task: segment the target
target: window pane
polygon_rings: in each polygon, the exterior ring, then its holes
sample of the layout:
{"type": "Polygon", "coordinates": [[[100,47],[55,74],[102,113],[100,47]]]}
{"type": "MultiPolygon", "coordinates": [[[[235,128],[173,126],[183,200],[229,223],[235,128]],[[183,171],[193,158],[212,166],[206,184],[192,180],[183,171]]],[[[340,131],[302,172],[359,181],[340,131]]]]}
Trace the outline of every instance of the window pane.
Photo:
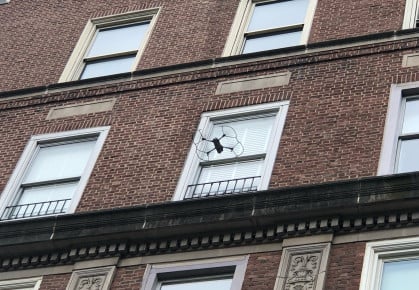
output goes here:
{"type": "Polygon", "coordinates": [[[184,282],[169,284],[162,284],[161,288],[159,289],[164,290],[215,290],[213,289],[220,290],[230,290],[232,281],[231,277],[227,279],[212,280],[206,281],[200,281],[184,282]]]}
{"type": "Polygon", "coordinates": [[[419,260],[408,260],[410,261],[388,262],[384,263],[383,277],[382,279],[381,290],[396,290],[400,289],[407,290],[417,290],[419,283],[419,260]]]}
{"type": "Polygon", "coordinates": [[[407,172],[410,172],[419,170],[419,154],[417,154],[419,147],[419,139],[414,139],[412,140],[404,140],[400,142],[400,148],[397,173],[407,172]]]}
{"type": "Polygon", "coordinates": [[[240,162],[231,164],[208,166],[202,168],[198,183],[204,183],[218,181],[223,180],[243,178],[248,177],[259,176],[261,172],[260,171],[263,164],[263,160],[256,160],[258,161],[240,162]]]}
{"type": "Polygon", "coordinates": [[[406,104],[403,123],[402,134],[419,133],[419,99],[408,99],[407,101],[406,99],[406,104]]]}
{"type": "Polygon", "coordinates": [[[265,4],[258,4],[256,5],[248,27],[247,31],[253,31],[265,29],[274,28],[297,24],[303,24],[305,17],[309,0],[294,0],[290,1],[284,1],[265,4]]]}
{"type": "Polygon", "coordinates": [[[90,50],[87,57],[92,57],[102,55],[106,55],[121,52],[134,50],[138,49],[144,37],[149,25],[149,22],[113,28],[101,29],[97,32],[96,37],[90,50]]]}
{"type": "Polygon", "coordinates": [[[17,204],[17,205],[33,203],[39,202],[43,202],[59,200],[66,199],[71,199],[77,186],[78,182],[70,182],[68,183],[56,184],[50,185],[31,187],[25,188],[17,204]]]}
{"type": "Polygon", "coordinates": [[[89,62],[86,64],[83,72],[80,79],[84,79],[109,75],[127,72],[131,71],[131,68],[135,59],[135,55],[129,55],[131,56],[118,57],[107,59],[100,60],[89,62]]]}
{"type": "MultiPolygon", "coordinates": [[[[220,142],[225,148],[222,153],[217,153],[214,149],[211,153],[209,157],[210,160],[230,158],[234,158],[237,154],[241,156],[245,156],[263,153],[266,153],[267,147],[271,133],[272,127],[275,119],[274,115],[269,117],[256,118],[218,124],[214,126],[210,139],[219,138],[225,134],[226,136],[220,139],[220,142]],[[229,148],[234,148],[232,152],[229,148]],[[240,144],[236,143],[239,139],[240,144]]],[[[209,143],[209,145],[213,147],[212,143],[209,143]]]]}
{"type": "Polygon", "coordinates": [[[64,178],[79,177],[81,176],[83,172],[92,151],[95,145],[96,141],[84,141],[86,142],[81,142],[57,145],[39,148],[39,150],[25,177],[24,183],[28,183],[55,180],[64,178]]]}
{"type": "Polygon", "coordinates": [[[244,45],[243,53],[250,53],[254,52],[280,48],[298,45],[300,44],[301,35],[302,31],[294,31],[285,33],[270,35],[247,38],[244,45]]]}
{"type": "Polygon", "coordinates": [[[78,182],[71,182],[69,183],[40,186],[26,188],[24,189],[20,198],[16,204],[7,214],[7,218],[12,219],[27,217],[39,216],[66,212],[71,203],[68,199],[72,198],[77,187],[78,182]]]}

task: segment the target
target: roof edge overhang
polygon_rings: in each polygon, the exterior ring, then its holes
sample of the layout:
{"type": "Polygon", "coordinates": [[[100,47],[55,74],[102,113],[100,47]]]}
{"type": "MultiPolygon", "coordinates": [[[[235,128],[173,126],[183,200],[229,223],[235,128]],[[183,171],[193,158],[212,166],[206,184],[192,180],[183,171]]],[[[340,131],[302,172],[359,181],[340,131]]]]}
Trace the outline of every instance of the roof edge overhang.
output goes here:
{"type": "Polygon", "coordinates": [[[241,231],[253,231],[275,225],[291,223],[297,224],[312,220],[328,218],[360,218],[375,215],[386,215],[419,209],[419,172],[364,178],[318,184],[272,189],[259,192],[155,204],[48,217],[0,222],[0,255],[18,255],[30,252],[42,252],[73,247],[79,247],[111,241],[141,241],[170,239],[170,238],[218,232],[241,231]]]}

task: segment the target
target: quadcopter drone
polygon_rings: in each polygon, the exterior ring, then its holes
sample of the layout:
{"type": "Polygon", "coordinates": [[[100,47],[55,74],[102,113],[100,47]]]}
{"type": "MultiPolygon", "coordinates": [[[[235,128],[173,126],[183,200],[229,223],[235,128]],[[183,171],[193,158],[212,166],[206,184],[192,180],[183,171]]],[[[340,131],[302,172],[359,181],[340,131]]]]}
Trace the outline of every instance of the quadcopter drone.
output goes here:
{"type": "Polygon", "coordinates": [[[208,138],[203,136],[201,129],[199,132],[201,136],[199,142],[194,142],[196,149],[196,154],[201,160],[208,161],[211,159],[213,152],[220,154],[226,149],[230,152],[234,154],[234,157],[238,157],[243,153],[244,149],[242,143],[238,140],[236,131],[232,127],[228,126],[220,126],[221,132],[221,136],[219,137],[208,138]]]}

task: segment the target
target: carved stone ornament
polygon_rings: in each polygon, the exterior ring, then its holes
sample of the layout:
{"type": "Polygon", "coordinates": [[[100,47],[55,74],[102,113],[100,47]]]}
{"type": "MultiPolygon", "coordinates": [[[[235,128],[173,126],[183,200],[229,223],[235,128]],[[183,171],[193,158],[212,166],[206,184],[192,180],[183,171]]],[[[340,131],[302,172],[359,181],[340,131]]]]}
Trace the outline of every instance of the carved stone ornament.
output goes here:
{"type": "Polygon", "coordinates": [[[284,248],[281,260],[275,287],[275,290],[322,290],[323,288],[325,275],[330,248],[330,244],[312,244],[314,245],[299,246],[284,248]]]}
{"type": "Polygon", "coordinates": [[[319,268],[319,264],[321,257],[320,252],[315,254],[298,255],[291,257],[291,262],[286,281],[285,290],[310,290],[314,289],[315,280],[316,280],[319,268]]]}
{"type": "Polygon", "coordinates": [[[79,270],[73,272],[69,283],[66,290],[106,290],[110,289],[111,284],[115,270],[115,266],[108,267],[94,268],[79,270]]]}
{"type": "Polygon", "coordinates": [[[79,290],[101,290],[105,279],[105,276],[95,276],[97,277],[93,277],[83,278],[79,279],[79,281],[76,289],[79,290]]]}

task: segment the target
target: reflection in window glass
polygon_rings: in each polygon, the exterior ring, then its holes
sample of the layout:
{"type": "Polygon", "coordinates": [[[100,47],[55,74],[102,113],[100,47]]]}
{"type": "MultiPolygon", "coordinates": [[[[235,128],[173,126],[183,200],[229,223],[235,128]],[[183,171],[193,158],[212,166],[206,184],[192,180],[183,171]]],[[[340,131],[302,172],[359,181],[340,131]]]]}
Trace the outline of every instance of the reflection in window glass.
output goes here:
{"type": "Polygon", "coordinates": [[[419,99],[406,99],[406,104],[402,129],[402,134],[404,134],[419,133],[419,99]]]}
{"type": "Polygon", "coordinates": [[[85,67],[80,79],[84,79],[103,76],[108,75],[120,73],[129,72],[131,69],[132,64],[135,58],[135,55],[131,55],[129,56],[106,59],[96,61],[88,62],[85,67]]]}
{"type": "Polygon", "coordinates": [[[255,5],[254,11],[247,31],[251,31],[267,29],[292,25],[297,24],[303,24],[304,22],[308,4],[308,0],[294,0],[292,1],[285,1],[269,3],[264,3],[255,5]]]}
{"type": "Polygon", "coordinates": [[[98,31],[96,37],[90,50],[87,56],[92,57],[103,55],[107,55],[120,52],[136,50],[138,49],[145,34],[149,26],[149,22],[126,26],[112,28],[102,29],[98,31]]]}
{"type": "Polygon", "coordinates": [[[163,283],[160,289],[163,290],[230,290],[232,281],[232,278],[224,278],[226,279],[209,280],[201,281],[179,282],[167,283],[163,283]]]}
{"type": "Polygon", "coordinates": [[[398,172],[399,173],[416,171],[419,170],[419,156],[418,152],[419,146],[419,139],[413,139],[411,140],[404,140],[400,142],[400,148],[397,173],[398,172]]]}
{"type": "Polygon", "coordinates": [[[292,32],[282,33],[270,35],[265,35],[249,37],[245,40],[244,48],[243,49],[243,53],[250,53],[254,52],[280,48],[299,45],[301,37],[302,31],[296,31],[292,32]]]}
{"type": "Polygon", "coordinates": [[[97,141],[85,141],[83,142],[77,142],[65,144],[58,144],[51,146],[40,147],[35,159],[31,165],[30,169],[27,173],[23,183],[30,183],[37,182],[81,176],[84,170],[93,149],[97,141]]]}
{"type": "Polygon", "coordinates": [[[392,262],[385,262],[384,265],[382,280],[380,290],[417,290],[419,283],[419,259],[414,260],[392,262]]]}

